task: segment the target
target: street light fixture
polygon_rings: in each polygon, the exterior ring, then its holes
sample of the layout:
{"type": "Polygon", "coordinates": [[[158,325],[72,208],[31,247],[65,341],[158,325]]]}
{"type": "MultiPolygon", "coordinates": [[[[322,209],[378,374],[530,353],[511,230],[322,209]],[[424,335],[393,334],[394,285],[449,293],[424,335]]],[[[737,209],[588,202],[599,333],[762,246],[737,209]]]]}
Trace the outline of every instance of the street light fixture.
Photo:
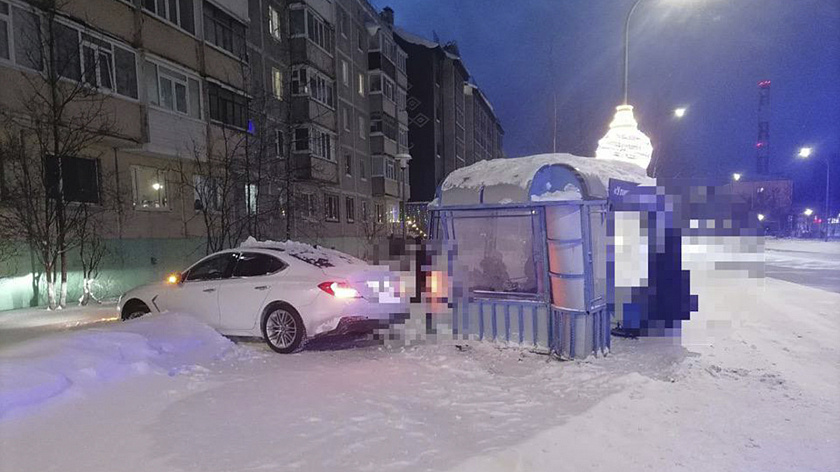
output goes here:
{"type": "Polygon", "coordinates": [[[410,154],[406,153],[402,153],[395,156],[399,163],[401,171],[400,177],[401,185],[401,198],[402,212],[401,218],[402,236],[404,242],[406,238],[406,205],[405,184],[406,170],[408,167],[409,162],[412,158],[410,154]]]}
{"type": "Polygon", "coordinates": [[[806,216],[811,216],[813,214],[813,210],[809,208],[806,208],[803,213],[806,216]]]}
{"type": "MultiPolygon", "coordinates": [[[[830,168],[829,159],[818,159],[825,164],[826,168],[825,209],[824,215],[831,215],[830,204],[830,168]]],[[[801,147],[798,154],[799,158],[808,159],[813,153],[813,149],[810,147],[801,147]]],[[[824,237],[827,242],[828,238],[828,219],[823,217],[824,222],[823,225],[824,233],[824,237]]]]}
{"type": "Polygon", "coordinates": [[[733,180],[737,182],[738,181],[742,178],[742,174],[740,173],[733,173],[732,176],[733,180]]]}
{"type": "Polygon", "coordinates": [[[765,215],[760,213],[757,216],[757,217],[759,221],[763,221],[765,219],[765,215]]]}
{"type": "Polygon", "coordinates": [[[684,107],[679,107],[674,110],[674,114],[676,118],[681,118],[685,116],[687,109],[684,107]]]}

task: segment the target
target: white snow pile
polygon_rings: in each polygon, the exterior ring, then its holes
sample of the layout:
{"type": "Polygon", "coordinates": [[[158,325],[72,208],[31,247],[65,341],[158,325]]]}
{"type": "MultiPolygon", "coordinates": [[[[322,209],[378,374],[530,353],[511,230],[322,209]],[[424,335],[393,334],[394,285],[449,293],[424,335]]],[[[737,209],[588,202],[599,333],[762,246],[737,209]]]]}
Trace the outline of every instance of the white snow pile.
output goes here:
{"type": "Polygon", "coordinates": [[[249,236],[247,240],[240,245],[241,248],[266,248],[278,250],[286,253],[291,256],[322,268],[362,265],[368,265],[367,262],[342,252],[320,246],[315,246],[300,242],[290,240],[281,242],[269,240],[259,241],[254,238],[249,236]]]}
{"type": "Polygon", "coordinates": [[[83,394],[98,389],[104,384],[142,374],[154,373],[172,376],[202,368],[199,364],[221,358],[234,347],[233,343],[208,326],[187,315],[167,313],[93,329],[57,334],[18,344],[0,351],[0,421],[16,409],[32,407],[62,396],[83,394]]]}
{"type": "Polygon", "coordinates": [[[580,200],[583,198],[579,188],[571,184],[566,184],[563,190],[547,192],[540,195],[532,195],[530,199],[533,201],[563,201],[580,200]]]}
{"type": "Polygon", "coordinates": [[[607,189],[611,178],[634,182],[645,185],[655,185],[655,180],[647,177],[645,170],[633,164],[614,160],[598,159],[558,153],[559,154],[543,154],[524,157],[483,160],[469,166],[457,169],[448,175],[441,187],[442,192],[455,188],[472,189],[504,184],[515,185],[527,190],[535,175],[542,167],[554,165],[563,165],[571,167],[584,177],[597,179],[607,189]]]}

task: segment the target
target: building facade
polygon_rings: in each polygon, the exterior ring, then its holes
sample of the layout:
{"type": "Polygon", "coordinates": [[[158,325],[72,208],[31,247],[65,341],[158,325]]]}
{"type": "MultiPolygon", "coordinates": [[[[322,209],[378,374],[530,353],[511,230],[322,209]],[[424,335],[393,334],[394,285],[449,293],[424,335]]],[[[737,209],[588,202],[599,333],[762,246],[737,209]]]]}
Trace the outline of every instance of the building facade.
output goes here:
{"type": "Polygon", "coordinates": [[[412,158],[410,166],[411,202],[428,202],[435,198],[437,188],[447,175],[454,170],[482,159],[503,158],[502,146],[503,130],[489,102],[477,86],[472,82],[455,43],[440,44],[399,29],[395,33],[396,42],[408,53],[408,95],[407,104],[409,128],[409,147],[412,158]]]}
{"type": "MultiPolygon", "coordinates": [[[[247,237],[293,239],[330,246],[363,257],[372,258],[371,246],[400,230],[400,203],[410,195],[408,169],[401,170],[397,157],[408,153],[407,53],[395,42],[392,10],[377,11],[365,0],[93,0],[63,4],[47,1],[0,0],[0,106],[5,137],[37,149],[33,154],[47,156],[50,139],[34,139],[30,124],[44,121],[28,103],[43,95],[45,84],[61,91],[67,83],[82,93],[67,98],[66,113],[56,121],[85,122],[84,139],[67,135],[64,140],[86,143],[46,159],[43,165],[59,177],[43,178],[44,202],[58,202],[62,216],[81,206],[96,213],[95,235],[105,241],[107,252],[100,265],[100,296],[113,296],[130,287],[180,269],[210,251],[236,245],[247,237]],[[63,70],[51,70],[59,61],[63,70]]],[[[8,231],[22,250],[3,260],[0,272],[0,310],[38,304],[44,299],[42,254],[29,249],[24,232],[8,231]]],[[[56,264],[67,267],[70,297],[83,286],[77,242],[63,241],[69,259],[56,264]]],[[[10,171],[1,174],[0,212],[14,216],[13,185],[10,171]]]]}

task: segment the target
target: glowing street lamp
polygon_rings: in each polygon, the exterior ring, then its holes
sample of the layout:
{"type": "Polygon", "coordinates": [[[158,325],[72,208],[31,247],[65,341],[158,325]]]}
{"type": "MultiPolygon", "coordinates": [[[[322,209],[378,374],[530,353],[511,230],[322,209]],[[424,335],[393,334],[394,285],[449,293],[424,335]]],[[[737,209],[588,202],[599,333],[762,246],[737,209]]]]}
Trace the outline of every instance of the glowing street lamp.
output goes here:
{"type": "Polygon", "coordinates": [[[674,109],[674,116],[677,118],[681,118],[685,116],[687,109],[684,107],[681,107],[674,109]]]}
{"type": "Polygon", "coordinates": [[[759,221],[763,221],[765,219],[765,215],[760,213],[757,216],[757,217],[759,221]]]}
{"type": "Polygon", "coordinates": [[[734,181],[738,181],[741,179],[742,175],[741,173],[734,173],[733,172],[732,177],[734,181]]]}
{"type": "Polygon", "coordinates": [[[813,214],[813,210],[809,208],[806,208],[803,213],[806,216],[811,216],[813,214]]]}
{"type": "MultiPolygon", "coordinates": [[[[829,158],[819,159],[826,165],[826,177],[825,200],[825,214],[826,216],[831,214],[830,203],[830,169],[829,158]]],[[[798,157],[805,159],[809,158],[813,153],[813,149],[810,147],[803,147],[799,149],[798,157]]],[[[828,224],[826,220],[824,228],[824,235],[826,242],[828,239],[828,224]]]]}

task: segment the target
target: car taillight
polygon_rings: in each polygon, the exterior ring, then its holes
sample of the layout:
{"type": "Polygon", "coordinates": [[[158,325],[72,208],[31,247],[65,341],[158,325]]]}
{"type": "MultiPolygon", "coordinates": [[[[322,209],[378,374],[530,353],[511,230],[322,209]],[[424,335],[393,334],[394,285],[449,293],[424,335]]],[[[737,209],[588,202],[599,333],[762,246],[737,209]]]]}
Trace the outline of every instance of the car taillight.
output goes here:
{"type": "Polygon", "coordinates": [[[361,296],[358,291],[350,286],[345,282],[339,282],[327,281],[329,282],[324,282],[318,285],[319,288],[325,292],[337,298],[360,298],[361,296]]]}

